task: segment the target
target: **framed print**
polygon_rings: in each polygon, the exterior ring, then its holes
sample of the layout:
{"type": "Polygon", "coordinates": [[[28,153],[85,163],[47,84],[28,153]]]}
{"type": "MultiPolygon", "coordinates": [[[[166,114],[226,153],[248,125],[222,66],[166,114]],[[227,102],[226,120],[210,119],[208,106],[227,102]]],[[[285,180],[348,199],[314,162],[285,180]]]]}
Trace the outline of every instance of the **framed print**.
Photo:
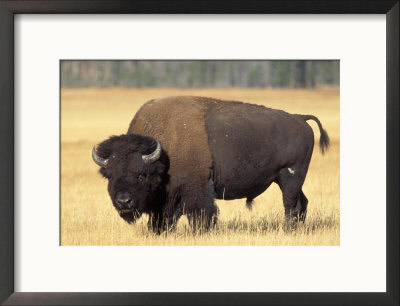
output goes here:
{"type": "Polygon", "coordinates": [[[1,105],[1,214],[1,302],[6,305],[85,304],[269,304],[373,304],[398,305],[398,257],[399,96],[398,1],[319,2],[295,1],[186,3],[178,1],[144,3],[136,1],[1,1],[1,105]]]}

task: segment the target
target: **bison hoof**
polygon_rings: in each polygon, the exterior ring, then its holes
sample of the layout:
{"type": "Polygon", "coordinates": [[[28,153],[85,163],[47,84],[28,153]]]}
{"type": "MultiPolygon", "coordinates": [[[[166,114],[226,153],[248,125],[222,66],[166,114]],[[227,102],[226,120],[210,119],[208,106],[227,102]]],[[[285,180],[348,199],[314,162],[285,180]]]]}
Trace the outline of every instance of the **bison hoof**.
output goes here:
{"type": "Polygon", "coordinates": [[[287,233],[289,233],[297,229],[299,224],[299,217],[293,217],[289,218],[286,218],[285,222],[283,226],[283,230],[287,233]]]}

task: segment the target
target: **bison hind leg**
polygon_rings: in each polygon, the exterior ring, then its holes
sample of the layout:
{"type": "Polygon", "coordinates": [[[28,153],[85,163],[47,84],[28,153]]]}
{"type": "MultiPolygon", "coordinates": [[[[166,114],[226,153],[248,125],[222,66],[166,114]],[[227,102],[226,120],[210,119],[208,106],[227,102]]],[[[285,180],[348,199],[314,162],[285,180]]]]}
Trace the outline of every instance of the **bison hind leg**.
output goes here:
{"type": "Polygon", "coordinates": [[[251,198],[249,196],[246,200],[246,205],[247,209],[251,211],[252,210],[253,200],[255,198],[251,198]]]}
{"type": "Polygon", "coordinates": [[[308,200],[303,191],[301,191],[299,200],[300,200],[301,205],[301,209],[299,215],[299,220],[304,223],[306,218],[308,202],[308,200]]]}
{"type": "Polygon", "coordinates": [[[285,219],[284,230],[289,231],[293,229],[296,229],[299,221],[304,222],[306,217],[308,200],[302,191],[302,187],[307,171],[307,167],[299,165],[297,167],[296,165],[290,168],[285,168],[281,169],[277,178],[276,182],[279,186],[282,192],[284,208],[285,212],[285,219]]]}

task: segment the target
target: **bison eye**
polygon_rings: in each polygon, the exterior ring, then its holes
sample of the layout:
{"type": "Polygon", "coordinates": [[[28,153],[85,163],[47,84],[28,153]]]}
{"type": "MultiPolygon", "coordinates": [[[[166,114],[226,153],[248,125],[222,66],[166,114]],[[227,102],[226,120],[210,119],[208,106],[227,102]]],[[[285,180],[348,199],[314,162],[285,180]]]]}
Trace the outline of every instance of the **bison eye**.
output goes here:
{"type": "Polygon", "coordinates": [[[144,179],[144,176],[143,175],[139,175],[138,178],[137,178],[140,183],[143,183],[144,179]]]}

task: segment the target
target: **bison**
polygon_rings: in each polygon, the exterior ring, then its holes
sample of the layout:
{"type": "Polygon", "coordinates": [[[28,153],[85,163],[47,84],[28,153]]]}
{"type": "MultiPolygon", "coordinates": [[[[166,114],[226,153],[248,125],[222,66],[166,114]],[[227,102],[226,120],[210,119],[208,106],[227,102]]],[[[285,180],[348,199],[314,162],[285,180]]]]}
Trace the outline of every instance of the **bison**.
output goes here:
{"type": "Polygon", "coordinates": [[[251,209],[252,200],[262,193],[274,182],[278,184],[282,192],[285,217],[285,225],[293,224],[292,220],[305,221],[308,202],[302,188],[308,169],[314,146],[314,132],[305,121],[314,119],[320,130],[320,148],[323,154],[329,146],[329,138],[318,118],[312,115],[290,114],[284,111],[241,102],[220,100],[211,98],[190,96],[177,96],[151,100],[142,106],[132,120],[126,134],[111,137],[92,149],[93,161],[100,166],[100,174],[108,179],[108,191],[114,206],[124,220],[131,223],[143,214],[149,214],[149,228],[158,233],[173,227],[182,215],[187,215],[190,224],[195,228],[202,222],[202,228],[208,228],[216,222],[218,210],[214,202],[215,198],[228,200],[246,198],[246,206],[251,209]]]}

